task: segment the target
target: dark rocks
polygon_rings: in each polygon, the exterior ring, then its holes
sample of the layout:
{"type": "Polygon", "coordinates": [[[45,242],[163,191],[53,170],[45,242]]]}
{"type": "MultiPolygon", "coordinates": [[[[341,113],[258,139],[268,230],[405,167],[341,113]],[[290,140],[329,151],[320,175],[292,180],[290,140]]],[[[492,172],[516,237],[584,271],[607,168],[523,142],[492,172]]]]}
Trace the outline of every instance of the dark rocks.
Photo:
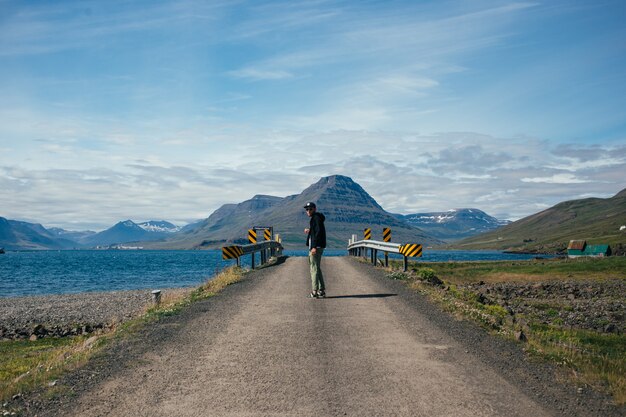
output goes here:
{"type": "Polygon", "coordinates": [[[489,304],[488,299],[483,293],[479,293],[477,297],[477,301],[482,304],[489,304]]]}
{"type": "Polygon", "coordinates": [[[492,302],[503,306],[509,314],[513,314],[517,317],[525,317],[532,321],[549,325],[590,330],[607,333],[623,333],[626,329],[626,281],[620,279],[599,281],[585,280],[559,280],[530,283],[507,283],[485,284],[481,282],[462,286],[476,294],[477,300],[482,303],[492,302]]]}
{"type": "Polygon", "coordinates": [[[44,336],[48,334],[48,332],[44,326],[40,324],[38,324],[33,328],[32,333],[34,335],[40,336],[44,336]]]}

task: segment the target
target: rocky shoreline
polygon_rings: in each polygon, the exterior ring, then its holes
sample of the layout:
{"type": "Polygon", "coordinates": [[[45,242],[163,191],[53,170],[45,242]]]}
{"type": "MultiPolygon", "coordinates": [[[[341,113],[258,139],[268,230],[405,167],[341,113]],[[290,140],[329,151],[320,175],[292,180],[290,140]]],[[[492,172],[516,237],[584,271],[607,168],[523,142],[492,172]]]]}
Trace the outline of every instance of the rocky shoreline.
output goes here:
{"type": "MultiPolygon", "coordinates": [[[[60,337],[89,334],[111,328],[118,324],[138,316],[152,304],[151,290],[133,290],[129,291],[95,292],[89,293],[0,298],[0,340],[25,339],[34,340],[47,337],[60,337]]],[[[173,296],[183,295],[192,290],[190,287],[162,290],[163,296],[173,296]]]]}

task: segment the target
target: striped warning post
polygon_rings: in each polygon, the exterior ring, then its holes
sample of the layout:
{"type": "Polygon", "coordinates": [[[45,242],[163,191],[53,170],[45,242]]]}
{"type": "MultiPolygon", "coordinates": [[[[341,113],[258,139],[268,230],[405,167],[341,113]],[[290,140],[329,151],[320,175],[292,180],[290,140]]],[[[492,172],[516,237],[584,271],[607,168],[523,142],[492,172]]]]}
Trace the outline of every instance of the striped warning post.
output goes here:
{"type": "Polygon", "coordinates": [[[243,255],[243,249],[239,246],[225,246],[227,247],[222,247],[222,257],[224,260],[231,259],[236,259],[243,255]]]}
{"type": "Polygon", "coordinates": [[[404,244],[399,247],[399,252],[405,256],[410,257],[421,257],[422,255],[422,245],[420,244],[404,244]]]}
{"type": "Polygon", "coordinates": [[[364,230],[364,240],[371,240],[371,228],[367,228],[365,229],[364,230]]]}
{"type": "Polygon", "coordinates": [[[251,244],[253,244],[257,243],[257,234],[256,230],[252,229],[249,229],[248,232],[248,239],[251,244]]]}
{"type": "Polygon", "coordinates": [[[271,240],[271,233],[270,229],[265,229],[264,232],[264,239],[267,241],[271,240]]]}
{"type": "Polygon", "coordinates": [[[390,242],[391,240],[391,228],[383,228],[383,242],[390,242]]]}

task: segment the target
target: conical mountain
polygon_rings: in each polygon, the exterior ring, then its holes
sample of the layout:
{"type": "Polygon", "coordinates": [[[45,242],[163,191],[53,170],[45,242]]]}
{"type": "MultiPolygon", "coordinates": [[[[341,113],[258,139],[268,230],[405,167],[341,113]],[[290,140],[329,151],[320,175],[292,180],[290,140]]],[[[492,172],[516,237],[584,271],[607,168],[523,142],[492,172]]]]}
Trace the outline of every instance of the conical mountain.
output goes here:
{"type": "Polygon", "coordinates": [[[254,226],[273,226],[275,233],[280,233],[286,247],[296,249],[305,247],[305,236],[303,232],[309,221],[303,209],[304,204],[310,201],[315,202],[319,211],[326,216],[328,247],[345,248],[350,237],[354,234],[361,238],[365,227],[372,228],[372,240],[382,240],[382,227],[392,227],[392,241],[400,243],[415,242],[427,245],[443,243],[419,229],[408,225],[386,211],[358,184],[349,177],[338,175],[323,178],[306,189],[300,194],[286,197],[256,196],[239,204],[224,205],[204,221],[180,234],[175,238],[153,247],[218,247],[229,242],[240,243],[247,243],[247,230],[254,226]]]}
{"type": "Polygon", "coordinates": [[[288,246],[295,245],[304,245],[304,238],[303,229],[308,226],[308,219],[302,207],[309,201],[316,202],[317,210],[325,215],[328,243],[329,247],[345,248],[350,237],[354,234],[361,239],[365,228],[372,228],[372,240],[382,240],[382,232],[384,227],[390,227],[392,231],[392,241],[401,243],[414,242],[425,244],[440,244],[439,240],[425,233],[421,230],[410,226],[385,211],[363,188],[349,177],[338,175],[323,178],[306,189],[299,195],[286,198],[281,205],[282,210],[273,210],[268,217],[269,222],[278,225],[284,240],[288,246]]]}

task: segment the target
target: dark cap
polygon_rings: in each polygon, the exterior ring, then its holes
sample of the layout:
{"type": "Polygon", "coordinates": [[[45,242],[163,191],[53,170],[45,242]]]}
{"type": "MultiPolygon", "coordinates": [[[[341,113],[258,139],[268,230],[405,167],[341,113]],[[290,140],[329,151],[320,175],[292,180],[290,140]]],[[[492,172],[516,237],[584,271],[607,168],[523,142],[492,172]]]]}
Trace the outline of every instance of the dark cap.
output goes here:
{"type": "Polygon", "coordinates": [[[316,208],[316,207],[315,203],[311,202],[309,202],[304,205],[304,207],[305,209],[316,208]]]}

